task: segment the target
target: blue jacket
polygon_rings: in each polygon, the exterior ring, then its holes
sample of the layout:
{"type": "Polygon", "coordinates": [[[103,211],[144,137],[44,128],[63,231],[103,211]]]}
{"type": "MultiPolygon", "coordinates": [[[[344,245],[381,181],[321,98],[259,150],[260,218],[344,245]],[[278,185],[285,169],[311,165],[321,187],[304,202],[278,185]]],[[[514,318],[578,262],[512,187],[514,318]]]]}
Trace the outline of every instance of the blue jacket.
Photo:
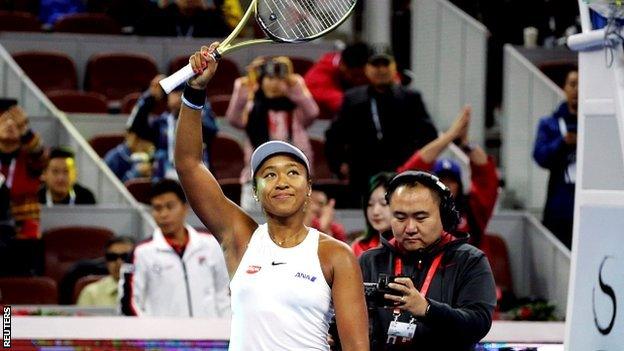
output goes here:
{"type": "Polygon", "coordinates": [[[551,116],[544,117],[540,120],[533,152],[533,158],[540,166],[550,171],[546,204],[544,210],[544,220],[566,220],[571,221],[573,217],[574,204],[575,182],[569,177],[568,166],[576,162],[576,145],[572,146],[565,144],[560,125],[559,118],[563,119],[569,132],[577,132],[577,117],[569,112],[566,102],[562,102],[551,116]]]}
{"type": "Polygon", "coordinates": [[[131,158],[132,153],[128,147],[125,143],[120,144],[113,149],[109,150],[105,156],[104,159],[105,162],[112,171],[122,182],[139,177],[139,175],[134,168],[131,158]]]}

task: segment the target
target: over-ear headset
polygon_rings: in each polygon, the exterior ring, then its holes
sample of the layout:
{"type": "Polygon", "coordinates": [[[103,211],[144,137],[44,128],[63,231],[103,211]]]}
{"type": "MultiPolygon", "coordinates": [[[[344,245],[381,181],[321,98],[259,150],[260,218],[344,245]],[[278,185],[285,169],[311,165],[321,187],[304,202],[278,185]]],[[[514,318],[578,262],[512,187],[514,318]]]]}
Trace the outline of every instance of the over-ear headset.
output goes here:
{"type": "Polygon", "coordinates": [[[397,188],[404,185],[413,185],[417,183],[421,184],[434,191],[438,194],[440,199],[439,210],[443,227],[446,232],[453,232],[459,223],[460,219],[459,213],[456,209],[449,188],[441,182],[437,176],[421,171],[406,171],[395,176],[388,184],[386,195],[386,200],[389,205],[392,194],[397,188]]]}

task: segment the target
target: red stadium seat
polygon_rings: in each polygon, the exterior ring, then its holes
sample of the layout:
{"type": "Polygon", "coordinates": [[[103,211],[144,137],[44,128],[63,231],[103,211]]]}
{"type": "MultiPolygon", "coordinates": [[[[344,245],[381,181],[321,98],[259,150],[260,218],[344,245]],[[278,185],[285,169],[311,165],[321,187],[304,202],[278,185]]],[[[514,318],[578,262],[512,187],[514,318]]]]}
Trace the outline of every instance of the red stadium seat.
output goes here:
{"type": "Polygon", "coordinates": [[[241,201],[241,190],[242,188],[239,177],[231,178],[219,179],[219,183],[223,192],[227,198],[238,205],[240,205],[241,201]]]}
{"type": "Polygon", "coordinates": [[[85,92],[70,90],[54,90],[47,94],[48,98],[52,101],[57,108],[65,112],[74,113],[108,113],[108,110],[106,97],[101,94],[93,92],[85,92]]]}
{"type": "Polygon", "coordinates": [[[95,227],[81,226],[74,226],[51,229],[43,233],[42,238],[44,245],[44,275],[53,279],[57,282],[61,280],[70,267],[77,261],[85,259],[93,259],[103,256],[104,246],[108,240],[114,237],[114,233],[108,229],[95,227]]]}
{"type": "Polygon", "coordinates": [[[27,12],[0,11],[0,31],[30,32],[41,32],[41,24],[35,15],[27,12]]]}
{"type": "MultiPolygon", "coordinates": [[[[219,62],[219,67],[207,88],[207,95],[208,97],[216,95],[231,95],[234,87],[234,82],[240,75],[240,70],[235,62],[226,58],[222,58],[219,62]]],[[[169,70],[171,74],[189,63],[189,56],[181,56],[177,57],[170,62],[169,70]]]]}
{"type": "Polygon", "coordinates": [[[56,32],[80,33],[91,34],[109,34],[116,35],[121,34],[121,26],[112,18],[105,14],[99,13],[77,13],[63,16],[54,24],[53,29],[56,32]]]}
{"type": "Polygon", "coordinates": [[[325,145],[323,140],[318,139],[314,138],[310,138],[311,145],[314,156],[314,164],[312,165],[313,171],[313,178],[316,180],[320,180],[333,179],[335,178],[329,167],[327,160],[325,156],[325,145]]]}
{"type": "Polygon", "coordinates": [[[214,175],[218,179],[235,178],[239,178],[244,167],[244,153],[241,147],[237,141],[231,137],[221,133],[219,133],[214,139],[211,146],[210,161],[210,166],[214,175]]]}
{"type": "Polygon", "coordinates": [[[82,277],[75,283],[73,293],[73,303],[75,304],[79,298],[80,294],[85,287],[90,284],[96,282],[105,277],[107,276],[105,275],[89,275],[82,277]]]}
{"type": "MultiPolygon", "coordinates": [[[[121,101],[121,114],[130,114],[139,99],[143,93],[141,92],[136,92],[126,95],[121,101]]],[[[164,112],[167,108],[167,104],[166,97],[160,101],[158,101],[152,112],[153,114],[158,115],[164,112]]]]}
{"type": "Polygon", "coordinates": [[[103,134],[97,135],[89,139],[89,143],[98,155],[103,158],[109,150],[113,149],[118,145],[124,142],[126,136],[122,133],[112,133],[110,134],[103,134]]]}
{"type": "Polygon", "coordinates": [[[306,58],[298,57],[289,57],[293,65],[293,68],[294,72],[300,75],[304,76],[310,68],[314,65],[314,61],[311,60],[306,58]]]}
{"type": "Polygon", "coordinates": [[[112,53],[108,54],[97,54],[92,56],[89,60],[87,64],[85,83],[85,90],[97,92],[106,96],[109,101],[119,101],[127,95],[134,92],[141,92],[148,88],[151,81],[158,73],[156,62],[150,56],[141,54],[112,53]]]}
{"type": "Polygon", "coordinates": [[[150,205],[150,194],[152,186],[151,178],[135,178],[137,179],[132,179],[125,182],[124,184],[128,190],[134,197],[138,201],[145,204],[150,205]]]}
{"type": "Polygon", "coordinates": [[[224,117],[226,113],[231,99],[231,95],[216,95],[212,96],[209,96],[209,100],[211,107],[213,111],[217,117],[224,117]]]}
{"type": "Polygon", "coordinates": [[[38,304],[58,304],[58,296],[57,285],[55,281],[48,277],[0,277],[0,305],[38,304]]]}
{"type": "Polygon", "coordinates": [[[33,51],[27,51],[13,54],[13,58],[29,77],[43,92],[47,92],[55,90],[78,90],[78,84],[76,67],[71,57],[61,52],[33,51]]]}
{"type": "Polygon", "coordinates": [[[490,233],[483,236],[482,248],[488,259],[495,279],[496,285],[499,288],[504,292],[513,292],[513,282],[511,272],[507,247],[504,240],[500,236],[490,233]]]}

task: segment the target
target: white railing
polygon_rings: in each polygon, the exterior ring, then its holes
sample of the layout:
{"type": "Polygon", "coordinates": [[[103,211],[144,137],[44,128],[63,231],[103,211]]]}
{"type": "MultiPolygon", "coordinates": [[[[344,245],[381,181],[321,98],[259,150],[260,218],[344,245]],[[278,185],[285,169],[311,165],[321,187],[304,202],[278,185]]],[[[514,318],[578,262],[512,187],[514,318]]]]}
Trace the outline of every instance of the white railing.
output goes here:
{"type": "Polygon", "coordinates": [[[507,191],[523,207],[534,212],[538,212],[543,208],[547,186],[548,172],[537,165],[532,157],[533,146],[538,124],[540,118],[553,112],[564,98],[564,92],[512,46],[507,44],[504,49],[503,108],[501,123],[503,128],[501,138],[503,142],[502,165],[507,191]]]}
{"type": "Polygon", "coordinates": [[[446,130],[451,124],[463,104],[472,104],[473,112],[470,134],[472,140],[482,145],[484,140],[485,118],[485,101],[487,54],[487,40],[489,33],[486,27],[456,7],[446,0],[418,0],[412,2],[412,31],[411,35],[412,67],[415,77],[412,85],[421,92],[429,112],[440,130],[446,130]]]}
{"type": "Polygon", "coordinates": [[[146,223],[153,227],[154,223],[152,218],[138,203],[100,158],[70,122],[65,114],[54,106],[48,99],[34,84],[14,61],[9,53],[0,44],[0,92],[0,96],[16,98],[29,116],[32,116],[33,125],[39,125],[43,134],[47,135],[47,139],[53,141],[55,145],[65,145],[74,149],[76,154],[76,160],[78,167],[78,181],[94,191],[96,197],[100,203],[108,203],[129,205],[136,209],[146,223]]]}

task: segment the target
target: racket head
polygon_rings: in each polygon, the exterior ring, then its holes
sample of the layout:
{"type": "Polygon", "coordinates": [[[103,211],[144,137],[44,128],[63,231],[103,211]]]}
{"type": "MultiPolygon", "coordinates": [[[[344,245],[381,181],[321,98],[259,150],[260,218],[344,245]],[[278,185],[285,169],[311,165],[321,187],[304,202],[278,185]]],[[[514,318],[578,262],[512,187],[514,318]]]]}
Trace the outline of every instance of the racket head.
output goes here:
{"type": "Polygon", "coordinates": [[[330,32],[339,26],[348,18],[355,8],[358,0],[257,0],[255,4],[255,19],[265,34],[273,41],[288,43],[307,42],[318,38],[330,32]]]}

